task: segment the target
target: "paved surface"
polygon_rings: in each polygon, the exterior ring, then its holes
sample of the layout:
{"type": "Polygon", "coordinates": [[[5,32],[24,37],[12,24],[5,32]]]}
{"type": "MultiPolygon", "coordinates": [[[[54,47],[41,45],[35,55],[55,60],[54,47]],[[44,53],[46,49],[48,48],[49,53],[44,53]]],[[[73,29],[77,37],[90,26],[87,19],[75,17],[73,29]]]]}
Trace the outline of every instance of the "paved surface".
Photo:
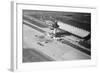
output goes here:
{"type": "Polygon", "coordinates": [[[52,59],[48,58],[50,57],[45,56],[42,54],[33,49],[27,48],[28,49],[23,49],[23,62],[35,62],[48,61],[52,61],[52,59]]]}
{"type": "MultiPolygon", "coordinates": [[[[44,33],[41,32],[37,30],[38,28],[35,29],[33,25],[33,28],[30,26],[26,24],[23,24],[23,48],[24,50],[30,48],[28,49],[33,49],[34,51],[34,49],[40,53],[40,55],[44,54],[44,56],[49,57],[49,59],[58,60],[56,61],[69,60],[79,60],[84,59],[88,59],[92,58],[88,55],[74,48],[69,45],[65,44],[61,44],[63,43],[57,41],[53,41],[48,43],[40,42],[40,39],[37,37],[35,36],[38,35],[39,36],[44,35],[45,37],[44,33]]],[[[41,30],[45,31],[47,29],[45,28],[41,28],[41,30]]],[[[42,60],[38,59],[35,61],[39,60],[39,61],[43,61],[45,59],[42,60]]],[[[49,40],[49,38],[45,38],[46,41],[46,39],[49,40]]],[[[34,56],[36,54],[30,54],[34,56]]],[[[43,55],[42,57],[40,56],[42,59],[43,55]]],[[[35,60],[32,61],[34,62],[35,60]]]]}

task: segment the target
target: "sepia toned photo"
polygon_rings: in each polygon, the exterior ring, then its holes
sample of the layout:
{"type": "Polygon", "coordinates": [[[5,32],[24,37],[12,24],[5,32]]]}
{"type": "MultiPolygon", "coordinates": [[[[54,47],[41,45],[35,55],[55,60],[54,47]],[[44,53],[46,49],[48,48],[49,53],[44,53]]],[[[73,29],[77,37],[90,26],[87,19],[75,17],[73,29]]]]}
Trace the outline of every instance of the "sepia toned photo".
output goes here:
{"type": "Polygon", "coordinates": [[[81,60],[87,60],[91,59],[91,13],[77,12],[55,11],[37,10],[28,10],[23,9],[22,12],[22,61],[23,63],[40,62],[60,61],[64,61],[81,60]]]}

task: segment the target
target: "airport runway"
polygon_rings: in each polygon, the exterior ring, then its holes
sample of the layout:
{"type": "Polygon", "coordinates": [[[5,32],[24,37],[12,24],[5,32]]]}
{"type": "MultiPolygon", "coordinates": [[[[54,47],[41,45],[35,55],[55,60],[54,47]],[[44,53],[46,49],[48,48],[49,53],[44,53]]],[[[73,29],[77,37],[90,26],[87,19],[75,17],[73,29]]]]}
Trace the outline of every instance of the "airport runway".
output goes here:
{"type": "Polygon", "coordinates": [[[42,54],[38,52],[34,49],[32,48],[33,49],[29,48],[25,49],[23,47],[23,62],[28,62],[26,63],[33,62],[39,62],[43,61],[41,62],[45,61],[43,62],[48,61],[54,61],[52,59],[46,56],[45,56],[42,54]]]}
{"type": "MultiPolygon", "coordinates": [[[[60,42],[61,41],[51,40],[51,39],[46,37],[46,35],[43,35],[48,32],[49,32],[48,25],[47,25],[43,22],[33,17],[29,17],[25,16],[27,17],[23,17],[23,62],[34,62],[49,61],[57,61],[72,60],[84,60],[91,59],[91,55],[90,51],[86,51],[85,49],[81,48],[80,47],[75,45],[75,44],[68,41],[67,40],[65,37],[64,41],[60,42]],[[40,38],[40,36],[44,36],[42,37],[43,39],[40,38]],[[46,41],[50,40],[49,41],[49,42],[46,41]],[[45,40],[46,42],[46,43],[44,42],[45,40]]],[[[86,27],[87,29],[89,28],[87,27],[86,27]]],[[[73,22],[68,22],[71,23],[73,22]]],[[[59,20],[61,20],[60,18],[59,20]]],[[[83,25],[82,26],[83,28],[83,25]]]]}
{"type": "MultiPolygon", "coordinates": [[[[33,27],[27,24],[23,24],[23,38],[24,38],[23,42],[24,42],[23,46],[23,50],[28,49],[29,48],[30,50],[30,48],[34,50],[34,49],[41,54],[38,55],[38,57],[34,55],[36,55],[39,53],[34,52],[36,53],[32,52],[35,53],[30,55],[30,56],[37,57],[36,60],[43,61],[48,61],[48,59],[44,57],[48,57],[49,55],[49,59],[53,59],[58,61],[61,60],[59,61],[64,60],[79,60],[84,59],[88,59],[92,58],[88,55],[72,47],[67,44],[65,44],[65,45],[59,42],[55,41],[51,43],[43,44],[41,44],[45,46],[41,46],[37,44],[38,40],[35,36],[36,35],[44,35],[42,34],[46,31],[42,30],[43,31],[41,34],[41,30],[39,28],[35,28],[33,25],[33,27]],[[43,54],[44,52],[44,56],[42,56],[43,54]],[[39,59],[37,58],[42,57],[39,59]],[[42,60],[40,59],[43,58],[42,60]]],[[[36,58],[30,60],[33,62],[36,61],[34,59],[36,58]]],[[[28,61],[23,61],[26,62],[28,61]]],[[[26,60],[25,58],[24,60],[26,60]]]]}

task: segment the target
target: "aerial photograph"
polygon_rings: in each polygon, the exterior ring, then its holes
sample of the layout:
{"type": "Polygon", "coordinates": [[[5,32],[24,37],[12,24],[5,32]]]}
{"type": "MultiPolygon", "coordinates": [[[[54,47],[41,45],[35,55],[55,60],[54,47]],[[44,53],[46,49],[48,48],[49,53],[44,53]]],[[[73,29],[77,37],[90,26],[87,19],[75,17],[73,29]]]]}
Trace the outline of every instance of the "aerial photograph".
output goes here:
{"type": "Polygon", "coordinates": [[[60,61],[68,61],[83,60],[87,60],[91,59],[91,13],[79,12],[75,12],[59,11],[55,11],[37,10],[27,10],[23,9],[22,14],[22,49],[22,59],[23,63],[43,62],[60,61]]]}

